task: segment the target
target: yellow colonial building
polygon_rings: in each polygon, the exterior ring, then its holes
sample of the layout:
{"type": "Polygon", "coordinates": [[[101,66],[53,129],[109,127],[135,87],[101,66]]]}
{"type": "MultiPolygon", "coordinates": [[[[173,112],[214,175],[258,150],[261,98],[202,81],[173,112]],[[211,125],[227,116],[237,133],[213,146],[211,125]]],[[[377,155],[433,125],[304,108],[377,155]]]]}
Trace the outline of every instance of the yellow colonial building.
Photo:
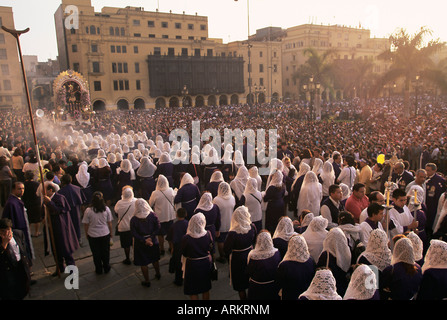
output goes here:
{"type": "Polygon", "coordinates": [[[15,37],[1,29],[2,25],[9,29],[15,29],[13,14],[12,8],[0,6],[0,109],[14,109],[26,107],[26,98],[24,88],[22,71],[18,57],[18,53],[17,42],[15,37]]]}

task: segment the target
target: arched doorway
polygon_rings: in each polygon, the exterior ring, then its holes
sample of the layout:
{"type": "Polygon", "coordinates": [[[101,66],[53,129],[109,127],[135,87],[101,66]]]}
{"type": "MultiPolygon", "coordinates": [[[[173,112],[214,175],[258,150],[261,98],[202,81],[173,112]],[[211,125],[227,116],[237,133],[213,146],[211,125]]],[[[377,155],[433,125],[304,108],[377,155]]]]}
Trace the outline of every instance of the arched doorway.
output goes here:
{"type": "Polygon", "coordinates": [[[219,98],[219,105],[228,105],[228,97],[225,95],[221,95],[219,98]]]}
{"type": "Polygon", "coordinates": [[[117,104],[118,111],[119,110],[129,110],[129,105],[128,101],[124,99],[120,99],[117,104]]]}
{"type": "Polygon", "coordinates": [[[249,94],[246,99],[248,104],[252,104],[254,103],[254,99],[253,94],[249,94]]]}
{"type": "Polygon", "coordinates": [[[145,109],[145,101],[143,99],[139,98],[134,101],[134,109],[138,109],[140,110],[145,109]]]}
{"type": "Polygon", "coordinates": [[[263,93],[259,93],[258,97],[258,101],[256,102],[261,103],[265,103],[265,94],[263,93]]]}
{"type": "Polygon", "coordinates": [[[205,105],[204,101],[204,97],[202,96],[197,96],[195,102],[196,102],[195,105],[197,107],[203,107],[205,105]]]}
{"type": "Polygon", "coordinates": [[[169,107],[172,108],[178,108],[179,106],[179,99],[176,97],[172,97],[171,99],[170,97],[169,103],[169,107]]]}
{"type": "Polygon", "coordinates": [[[230,100],[232,105],[237,105],[239,103],[239,99],[238,95],[234,94],[232,95],[230,100]]]}
{"type": "Polygon", "coordinates": [[[277,92],[276,92],[272,94],[272,102],[278,102],[279,100],[279,96],[277,92]]]}
{"type": "Polygon", "coordinates": [[[188,107],[192,106],[192,98],[189,96],[185,96],[187,97],[184,97],[182,105],[184,107],[188,107]]]}
{"type": "Polygon", "coordinates": [[[93,104],[93,109],[95,112],[98,111],[104,111],[106,110],[106,106],[104,101],[100,100],[96,100],[93,104]]]}
{"type": "Polygon", "coordinates": [[[161,98],[157,98],[155,102],[155,107],[156,109],[160,109],[165,108],[166,104],[166,103],[165,99],[160,97],[161,98]]]}
{"type": "Polygon", "coordinates": [[[208,97],[208,106],[216,106],[217,102],[216,104],[216,97],[213,95],[212,95],[208,97]]]}

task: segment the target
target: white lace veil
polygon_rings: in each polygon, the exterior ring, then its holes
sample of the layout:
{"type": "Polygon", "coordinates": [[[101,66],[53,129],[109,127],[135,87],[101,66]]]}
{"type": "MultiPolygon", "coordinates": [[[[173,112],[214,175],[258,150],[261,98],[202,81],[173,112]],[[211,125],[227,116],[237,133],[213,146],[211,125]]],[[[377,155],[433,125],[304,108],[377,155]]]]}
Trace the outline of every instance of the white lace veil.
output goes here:
{"type": "Polygon", "coordinates": [[[235,193],[238,199],[240,199],[245,189],[246,184],[248,180],[249,176],[247,168],[245,166],[241,166],[238,171],[235,178],[230,183],[230,185],[235,193]]]}
{"type": "Polygon", "coordinates": [[[376,291],[378,281],[375,274],[371,268],[367,265],[361,264],[356,268],[352,274],[348,287],[344,296],[342,300],[367,300],[371,299],[376,291]]]}
{"type": "Polygon", "coordinates": [[[200,238],[206,235],[207,231],[205,229],[206,224],[206,220],[204,214],[200,212],[195,214],[194,214],[188,222],[187,233],[185,233],[193,238],[200,238]]]}
{"type": "Polygon", "coordinates": [[[425,259],[422,268],[423,273],[428,269],[447,269],[447,243],[440,240],[433,239],[430,241],[430,245],[426,253],[425,259]]]}
{"type": "Polygon", "coordinates": [[[282,240],[288,241],[292,236],[296,235],[294,229],[292,220],[289,217],[285,216],[280,219],[278,223],[275,231],[273,235],[272,239],[279,238],[284,239],[282,240]]]}
{"type": "Polygon", "coordinates": [[[262,260],[267,259],[273,256],[278,250],[278,249],[273,246],[273,242],[270,233],[266,231],[263,231],[258,234],[256,241],[256,244],[254,249],[250,251],[250,252],[247,259],[247,263],[251,260],[249,259],[258,260],[262,260]]]}
{"type": "Polygon", "coordinates": [[[185,173],[182,178],[181,181],[179,188],[179,189],[183,187],[185,185],[190,184],[194,184],[194,180],[192,176],[188,173],[185,173]]]}
{"type": "Polygon", "coordinates": [[[134,214],[137,218],[142,219],[144,219],[153,211],[149,204],[146,200],[139,198],[135,201],[135,209],[134,214]]]}
{"type": "Polygon", "coordinates": [[[201,198],[196,208],[196,210],[210,211],[213,207],[214,206],[213,201],[213,199],[211,193],[207,192],[205,192],[201,197],[201,198]]]}
{"type": "Polygon", "coordinates": [[[388,236],[383,230],[379,229],[374,229],[370,234],[370,235],[365,251],[361,253],[358,260],[363,256],[373,265],[374,265],[381,271],[391,264],[391,259],[392,253],[388,246],[388,236]]]}
{"type": "Polygon", "coordinates": [[[164,175],[159,175],[157,179],[156,190],[160,191],[164,191],[168,189],[169,187],[169,183],[167,179],[164,175]]]}
{"type": "Polygon", "coordinates": [[[413,245],[415,262],[416,261],[420,261],[423,257],[423,243],[419,236],[415,233],[412,230],[407,236],[411,241],[413,245]]]}
{"type": "Polygon", "coordinates": [[[151,177],[153,176],[157,168],[151,161],[148,157],[143,157],[141,160],[141,164],[138,169],[137,171],[137,175],[141,177],[147,177],[145,178],[151,177]]]}
{"type": "Polygon", "coordinates": [[[288,248],[286,253],[282,261],[294,261],[302,263],[306,262],[310,258],[310,254],[308,248],[307,243],[303,236],[296,234],[295,235],[291,237],[288,243],[288,248]]]}
{"type": "Polygon", "coordinates": [[[215,171],[214,171],[211,176],[210,181],[211,182],[223,182],[224,180],[222,172],[219,170],[215,171]]]}
{"type": "Polygon", "coordinates": [[[251,216],[249,212],[247,207],[243,206],[239,206],[233,213],[231,219],[230,230],[228,231],[233,231],[239,234],[247,234],[251,229],[251,216]]]}
{"type": "Polygon", "coordinates": [[[308,210],[315,214],[315,215],[319,214],[320,210],[320,205],[322,198],[322,187],[318,180],[318,179],[315,173],[311,171],[308,171],[305,176],[303,182],[298,199],[297,206],[299,216],[303,210],[308,210]]]}
{"type": "Polygon", "coordinates": [[[226,200],[230,199],[232,196],[231,188],[229,184],[226,182],[221,182],[218,187],[218,192],[217,196],[218,196],[226,200]]]}
{"type": "Polygon", "coordinates": [[[316,271],[315,275],[308,289],[299,296],[303,296],[310,300],[342,300],[342,297],[337,293],[336,288],[336,281],[331,271],[327,269],[322,269],[316,271]]]}
{"type": "Polygon", "coordinates": [[[400,238],[395,244],[393,250],[393,254],[391,260],[391,264],[393,265],[397,263],[403,262],[412,265],[414,265],[415,261],[415,257],[414,252],[413,245],[410,239],[406,238],[400,238]]]}
{"type": "Polygon", "coordinates": [[[351,265],[351,253],[345,234],[340,228],[337,227],[330,229],[323,243],[323,252],[326,251],[336,258],[336,262],[338,267],[340,267],[343,271],[347,272],[351,265]]]}

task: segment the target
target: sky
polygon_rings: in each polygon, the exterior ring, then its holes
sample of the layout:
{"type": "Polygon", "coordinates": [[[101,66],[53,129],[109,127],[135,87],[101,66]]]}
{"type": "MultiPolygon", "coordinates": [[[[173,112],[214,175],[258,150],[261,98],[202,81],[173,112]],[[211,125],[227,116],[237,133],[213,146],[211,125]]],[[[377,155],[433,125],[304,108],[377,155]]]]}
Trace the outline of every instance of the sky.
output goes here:
{"type": "MultiPolygon", "coordinates": [[[[100,12],[103,7],[124,7],[128,6],[143,7],[145,11],[154,11],[158,8],[160,12],[166,12],[195,14],[208,17],[208,37],[221,39],[225,43],[247,39],[248,32],[255,34],[257,29],[271,26],[285,28],[310,23],[328,25],[336,24],[354,27],[362,27],[371,30],[371,37],[387,38],[401,27],[411,34],[416,33],[423,25],[433,31],[431,38],[447,41],[447,21],[445,17],[447,2],[439,0],[412,1],[406,0],[323,0],[311,1],[289,0],[134,0],[91,0],[96,12],[100,12]]],[[[54,14],[62,0],[0,0],[0,6],[8,6],[13,8],[16,29],[23,29],[30,28],[30,32],[20,37],[23,54],[28,55],[37,55],[39,61],[46,61],[50,59],[56,59],[58,55],[54,22],[54,14]]]]}

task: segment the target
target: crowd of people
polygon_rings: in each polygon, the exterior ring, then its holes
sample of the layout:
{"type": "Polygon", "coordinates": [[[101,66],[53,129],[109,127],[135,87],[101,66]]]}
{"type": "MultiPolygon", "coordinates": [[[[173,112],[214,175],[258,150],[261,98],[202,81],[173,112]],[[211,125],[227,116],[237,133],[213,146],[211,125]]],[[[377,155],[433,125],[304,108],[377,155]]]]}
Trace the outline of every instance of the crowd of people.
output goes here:
{"type": "Polygon", "coordinates": [[[75,265],[73,254],[82,243],[82,228],[87,238],[97,275],[110,272],[110,244],[114,235],[118,235],[125,257],[123,264],[140,266],[144,279],[142,286],[150,287],[148,266],[152,264],[156,279],[161,279],[160,257],[170,254],[169,270],[175,283],[192,299],[209,299],[217,265],[228,263],[232,287],[242,299],[260,300],[265,299],[301,300],[330,299],[378,300],[447,299],[447,205],[446,201],[447,147],[446,134],[447,104],[440,100],[421,101],[421,115],[407,117],[401,99],[379,99],[364,101],[357,99],[323,105],[322,119],[309,120],[306,107],[301,104],[281,103],[252,106],[242,105],[164,110],[98,112],[87,122],[64,124],[49,118],[36,119],[38,150],[34,144],[28,114],[2,113],[0,133],[0,193],[3,211],[0,226],[2,241],[1,299],[23,298],[33,282],[30,276],[34,256],[33,237],[44,236],[46,253],[52,252],[57,258],[56,275],[68,265],[75,265]],[[225,129],[277,129],[278,147],[276,152],[265,149],[271,160],[266,164],[250,163],[249,158],[261,149],[259,145],[251,147],[248,140],[219,145],[210,139],[197,146],[190,140],[169,140],[171,130],[182,129],[191,134],[193,121],[200,121],[200,131],[217,128],[223,137],[225,129]],[[260,168],[268,168],[269,175],[260,175],[260,168]],[[42,184],[38,155],[44,180],[42,184]]]}

